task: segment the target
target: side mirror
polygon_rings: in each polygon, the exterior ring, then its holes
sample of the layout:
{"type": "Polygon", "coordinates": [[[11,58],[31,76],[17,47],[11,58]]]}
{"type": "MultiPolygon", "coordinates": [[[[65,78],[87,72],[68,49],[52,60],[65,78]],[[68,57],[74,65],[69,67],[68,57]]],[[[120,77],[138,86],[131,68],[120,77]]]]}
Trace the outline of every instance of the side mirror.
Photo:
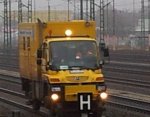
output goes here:
{"type": "Polygon", "coordinates": [[[99,51],[103,51],[105,48],[105,43],[99,43],[99,51]]]}
{"type": "Polygon", "coordinates": [[[100,64],[99,62],[100,65],[104,65],[104,60],[100,60],[100,64]]]}
{"type": "Polygon", "coordinates": [[[42,58],[42,51],[43,50],[39,49],[37,51],[37,58],[42,58]]]}
{"type": "Polygon", "coordinates": [[[104,48],[103,53],[104,51],[104,57],[109,57],[109,49],[108,48],[104,48]]]}
{"type": "Polygon", "coordinates": [[[106,47],[105,43],[99,43],[99,51],[102,51],[103,53],[104,58],[105,57],[109,57],[109,49],[110,48],[106,47]]]}
{"type": "Polygon", "coordinates": [[[48,68],[52,70],[53,68],[52,62],[51,61],[46,64],[48,64],[48,68]]]}
{"type": "Polygon", "coordinates": [[[101,69],[104,64],[104,60],[100,60],[99,65],[101,69]]]}

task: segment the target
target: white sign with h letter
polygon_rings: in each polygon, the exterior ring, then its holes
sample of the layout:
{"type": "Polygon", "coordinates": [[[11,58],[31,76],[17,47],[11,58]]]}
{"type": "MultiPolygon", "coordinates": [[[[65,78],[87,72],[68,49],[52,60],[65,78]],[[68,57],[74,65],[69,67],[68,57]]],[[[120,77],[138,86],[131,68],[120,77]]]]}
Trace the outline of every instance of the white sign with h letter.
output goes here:
{"type": "Polygon", "coordinates": [[[79,99],[78,97],[79,101],[79,105],[81,105],[79,107],[81,111],[87,111],[91,110],[91,94],[79,94],[79,99]]]}

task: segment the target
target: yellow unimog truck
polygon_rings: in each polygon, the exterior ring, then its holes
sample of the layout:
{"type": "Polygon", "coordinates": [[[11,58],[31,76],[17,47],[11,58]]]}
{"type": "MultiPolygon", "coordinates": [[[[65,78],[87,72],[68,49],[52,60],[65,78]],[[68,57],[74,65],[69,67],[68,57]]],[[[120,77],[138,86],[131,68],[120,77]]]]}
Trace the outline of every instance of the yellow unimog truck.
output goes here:
{"type": "Polygon", "coordinates": [[[81,20],[77,21],[55,22],[51,22],[43,23],[39,19],[37,23],[21,23],[19,26],[19,49],[20,75],[22,83],[22,89],[28,97],[32,105],[34,110],[39,110],[41,106],[48,108],[53,116],[63,117],[70,112],[74,115],[73,113],[80,115],[78,116],[89,115],[93,115],[96,117],[100,117],[103,111],[105,110],[104,107],[107,97],[106,86],[104,81],[104,77],[101,70],[102,67],[101,62],[100,50],[96,42],[95,21],[85,21],[81,20]]]}

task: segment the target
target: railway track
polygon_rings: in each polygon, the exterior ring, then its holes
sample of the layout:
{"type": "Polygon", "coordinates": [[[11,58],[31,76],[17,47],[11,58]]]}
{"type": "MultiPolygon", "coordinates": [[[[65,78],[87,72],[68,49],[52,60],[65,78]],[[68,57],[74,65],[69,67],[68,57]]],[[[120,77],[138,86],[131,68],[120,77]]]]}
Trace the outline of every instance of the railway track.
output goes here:
{"type": "MultiPolygon", "coordinates": [[[[139,88],[144,88],[145,92],[148,92],[145,90],[149,90],[150,87],[149,82],[147,77],[150,76],[150,69],[149,65],[146,64],[149,63],[150,58],[148,61],[147,58],[142,56],[140,59],[136,60],[137,56],[139,56],[138,53],[136,57],[131,57],[131,59],[125,58],[126,57],[130,57],[130,55],[125,56],[116,58],[114,56],[113,60],[118,62],[107,64],[104,67],[104,71],[106,75],[106,81],[109,85],[109,83],[118,84],[116,85],[120,84],[119,87],[122,87],[122,85],[129,86],[131,86],[135,88],[136,91],[138,87],[139,88]],[[140,79],[135,79],[129,78],[129,74],[132,75],[137,75],[137,77],[142,76],[142,78],[140,79]],[[115,73],[120,73],[120,76],[118,77],[116,77],[115,73]],[[111,72],[115,74],[112,75],[108,74],[111,72]],[[143,81],[147,78],[147,82],[143,81]],[[125,76],[124,75],[128,77],[126,78],[122,77],[125,76]],[[146,60],[143,60],[143,58],[146,58],[146,60]],[[127,62],[130,61],[130,64],[127,62]],[[123,75],[121,75],[121,74],[125,74],[123,75]],[[125,60],[125,64],[124,62],[125,60]],[[134,63],[135,61],[135,65],[134,63]],[[123,59],[124,58],[126,59],[123,59]]],[[[124,98],[124,96],[118,96],[118,93],[116,97],[116,95],[110,93],[110,98],[106,106],[111,106],[121,108],[125,108],[128,110],[132,110],[135,112],[146,113],[146,115],[148,115],[150,114],[148,109],[150,105],[150,104],[140,100],[132,98],[133,99],[128,99],[128,97],[124,98]]],[[[3,64],[3,62],[2,61],[2,66],[0,62],[0,66],[4,69],[18,71],[18,65],[17,67],[14,63],[13,65],[9,64],[3,64]]],[[[11,83],[16,84],[20,85],[21,82],[14,79],[10,81],[8,80],[6,81],[5,79],[6,79],[4,75],[3,76],[3,81],[5,80],[5,82],[11,82],[11,83]]],[[[114,87],[114,85],[113,85],[110,87],[114,87]]],[[[15,61],[16,61],[17,64],[17,58],[15,61]]],[[[12,77],[8,78],[11,79],[12,79],[12,77]]],[[[146,55],[148,58],[149,56],[148,54],[148,56],[146,55]]],[[[3,59],[5,59],[5,57],[2,58],[3,59]]],[[[119,55],[115,54],[116,55],[118,56],[119,55]]],[[[132,90],[133,92],[135,91],[133,90],[132,90]]],[[[150,101],[148,101],[146,102],[150,102],[150,101]]],[[[8,77],[7,75],[6,77],[8,77]]],[[[123,88],[122,90],[124,90],[123,88]]],[[[0,58],[1,60],[1,57],[0,58]]],[[[125,92],[126,94],[126,91],[125,92]]],[[[142,91],[141,92],[142,94],[142,91]]]]}
{"type": "Polygon", "coordinates": [[[110,94],[109,97],[110,95],[110,100],[108,100],[107,104],[109,105],[113,105],[113,106],[126,109],[131,111],[143,113],[145,114],[145,116],[150,114],[150,108],[149,110],[150,102],[146,102],[142,100],[135,99],[127,97],[121,96],[110,94]]]}
{"type": "Polygon", "coordinates": [[[136,69],[138,68],[130,68],[130,65],[129,67],[125,67],[121,66],[123,67],[119,66],[121,67],[115,66],[108,65],[110,66],[105,66],[103,67],[103,71],[107,71],[105,72],[109,71],[114,72],[120,72],[124,73],[133,74],[146,75],[150,75],[150,70],[148,69],[145,70],[141,68],[136,69]]]}
{"type": "MultiPolygon", "coordinates": [[[[109,100],[107,102],[107,106],[113,106],[123,108],[130,109],[130,110],[142,113],[150,114],[150,110],[147,108],[150,106],[150,102],[149,101],[145,101],[144,99],[144,101],[140,99],[135,99],[134,97],[130,98],[132,97],[125,97],[125,95],[122,95],[122,93],[119,92],[119,93],[113,90],[109,90],[110,94],[109,96],[109,100]]],[[[4,80],[4,81],[20,85],[20,80],[18,79],[19,78],[12,75],[10,76],[9,75],[5,76],[4,74],[2,75],[3,77],[4,78],[0,77],[0,80],[4,80]],[[9,78],[6,80],[6,77],[10,77],[9,78]]],[[[1,92],[17,96],[20,98],[21,96],[21,98],[25,98],[24,94],[17,92],[15,92],[9,89],[0,88],[0,92],[1,92]]],[[[24,106],[24,107],[21,108],[26,108],[31,110],[31,107],[24,106]]],[[[123,94],[126,94],[129,92],[123,92],[123,94]]],[[[4,99],[5,98],[1,99],[0,100],[2,100],[3,102],[4,99]]],[[[8,99],[5,99],[5,103],[7,100],[8,99]]],[[[13,103],[11,102],[10,102],[11,104],[13,103]]]]}
{"type": "Polygon", "coordinates": [[[4,96],[0,96],[0,101],[1,103],[5,103],[6,106],[6,104],[10,106],[11,105],[13,109],[14,107],[17,108],[20,112],[21,113],[25,116],[27,115],[27,114],[31,116],[32,114],[32,116],[41,117],[48,117],[48,110],[44,109],[42,109],[39,111],[34,111],[31,106],[29,106],[24,103],[26,100],[25,96],[24,95],[24,94],[10,90],[5,90],[7,89],[0,88],[1,95],[2,93],[3,95],[4,96]]]}
{"type": "Polygon", "coordinates": [[[108,87],[112,88],[117,89],[128,91],[130,91],[138,93],[150,95],[150,91],[148,90],[150,87],[150,78],[149,80],[150,72],[150,66],[147,64],[142,64],[134,65],[134,63],[130,64],[128,63],[120,62],[115,64],[116,63],[111,64],[105,65],[104,64],[103,71],[105,75],[105,79],[108,86],[108,87]]]}
{"type": "Polygon", "coordinates": [[[21,79],[20,81],[19,76],[10,76],[6,74],[0,74],[0,80],[3,81],[16,84],[21,85],[21,79]]]}
{"type": "MultiPolygon", "coordinates": [[[[121,84],[126,85],[130,85],[134,87],[143,87],[141,88],[149,89],[150,87],[150,81],[146,81],[134,79],[122,78],[110,75],[106,75],[106,80],[105,78],[106,82],[111,83],[121,84]]],[[[2,74],[0,72],[0,80],[2,80],[8,82],[17,84],[21,84],[21,82],[19,78],[19,74],[20,73],[16,72],[17,75],[13,76],[15,75],[10,76],[6,74],[8,73],[2,74]]]]}
{"type": "MultiPolygon", "coordinates": [[[[111,61],[111,63],[109,64],[104,65],[103,69],[106,77],[106,81],[108,85],[108,86],[113,87],[116,89],[120,87],[120,88],[126,85],[130,87],[129,89],[125,88],[127,90],[131,90],[131,87],[133,92],[134,90],[138,93],[136,89],[137,88],[141,90],[137,90],[141,93],[147,93],[147,91],[146,91],[149,87],[149,78],[147,78],[150,74],[150,64],[135,64],[130,62],[130,63],[125,62],[121,62],[111,61]],[[120,75],[116,75],[116,73],[120,73],[120,75]],[[110,74],[111,71],[114,74],[110,74]],[[144,80],[146,81],[148,82],[144,82],[144,80]],[[134,77],[135,79],[132,78],[134,77]],[[143,79],[143,83],[142,81],[143,79]],[[125,76],[127,77],[124,77],[125,76]]],[[[6,63],[4,66],[0,66],[7,70],[19,71],[18,70],[18,66],[14,65],[14,66],[9,65],[8,64],[6,68],[5,65],[6,67],[6,63]]],[[[149,95],[149,92],[148,93],[149,95]]]]}
{"type": "Polygon", "coordinates": [[[6,64],[1,64],[0,62],[0,69],[8,70],[15,71],[19,71],[19,70],[18,66],[14,65],[6,64]]]}
{"type": "MultiPolygon", "coordinates": [[[[125,62],[121,62],[111,61],[111,63],[104,65],[103,70],[106,71],[112,71],[117,72],[115,71],[120,72],[120,71],[122,72],[131,73],[142,74],[149,75],[150,73],[150,64],[138,64],[137,62],[137,64],[125,62]]],[[[6,62],[0,62],[0,68],[8,69],[12,69],[13,70],[14,68],[14,71],[18,71],[19,67],[18,69],[18,62],[15,62],[17,61],[10,63],[12,64],[8,64],[8,62],[4,61],[6,62]]]]}
{"type": "Polygon", "coordinates": [[[12,70],[13,71],[18,71],[18,63],[19,65],[18,59],[18,55],[13,53],[13,52],[10,54],[6,53],[8,54],[4,54],[2,50],[2,53],[0,50],[0,69],[12,70]]]}
{"type": "Polygon", "coordinates": [[[0,94],[1,94],[0,98],[0,102],[5,104],[4,105],[8,104],[7,105],[7,107],[10,107],[11,105],[11,110],[14,110],[12,109],[17,108],[18,111],[19,109],[21,113],[25,116],[29,116],[33,115],[31,116],[42,117],[48,117],[49,113],[49,111],[48,110],[43,108],[39,111],[34,111],[31,106],[28,106],[24,103],[27,101],[27,97],[25,97],[25,96],[21,90],[21,82],[19,78],[19,74],[17,72],[13,72],[9,71],[9,75],[6,71],[7,70],[1,70],[4,72],[0,74],[0,94]]]}
{"type": "Polygon", "coordinates": [[[112,83],[113,82],[117,84],[130,85],[134,87],[141,87],[147,89],[149,89],[150,87],[150,82],[148,81],[139,80],[133,79],[126,79],[109,76],[106,76],[106,80],[105,78],[106,82],[111,82],[112,83]]]}
{"type": "Polygon", "coordinates": [[[115,55],[119,56],[118,55],[132,56],[141,56],[141,57],[145,56],[149,56],[150,58],[150,51],[138,50],[117,50],[113,51],[115,50],[110,50],[110,54],[115,55]]]}
{"type": "Polygon", "coordinates": [[[130,62],[145,63],[149,63],[150,65],[150,51],[139,51],[141,50],[137,51],[135,51],[127,50],[129,51],[125,50],[119,50],[117,51],[110,51],[110,60],[116,61],[120,61],[124,62],[122,61],[130,62]]]}
{"type": "MultiPolygon", "coordinates": [[[[104,79],[106,80],[106,84],[107,84],[109,88],[118,89],[118,87],[121,91],[121,89],[127,91],[131,91],[143,94],[148,94],[146,95],[150,94],[149,87],[150,89],[150,82],[146,82],[139,80],[135,79],[131,79],[116,77],[108,76],[104,79]],[[117,83],[117,87],[116,85],[117,83]]],[[[13,89],[11,88],[15,89],[13,90],[22,89],[18,87],[19,88],[14,88],[16,84],[21,86],[21,82],[19,78],[18,77],[14,77],[6,75],[0,75],[0,81],[3,81],[5,84],[5,82],[9,82],[9,85],[0,84],[2,85],[0,86],[3,86],[4,88],[13,89]]]]}
{"type": "Polygon", "coordinates": [[[137,64],[138,63],[145,63],[146,65],[146,63],[150,64],[150,60],[146,59],[137,60],[135,57],[135,59],[131,59],[126,57],[110,57],[110,60],[115,61],[128,62],[129,62],[129,61],[134,63],[136,59],[137,64]]]}
{"type": "MultiPolygon", "coordinates": [[[[109,99],[107,102],[107,106],[113,106],[121,108],[129,109],[133,111],[148,114],[146,115],[150,114],[150,110],[148,108],[150,104],[150,103],[142,100],[142,101],[140,100],[127,97],[118,95],[112,93],[112,95],[110,92],[109,99]],[[124,103],[125,102],[127,103],[124,103]]],[[[36,112],[33,109],[32,111],[32,107],[26,105],[12,100],[8,99],[5,97],[0,97],[0,100],[4,103],[11,104],[9,105],[14,105],[14,106],[19,108],[24,111],[28,111],[28,113],[32,113],[32,114],[36,112]]],[[[0,91],[7,94],[19,97],[19,98],[23,98],[23,99],[25,98],[24,94],[20,93],[10,90],[4,89],[5,88],[0,88],[0,91]]],[[[42,116],[43,117],[47,117],[47,113],[46,113],[42,111],[38,112],[35,113],[42,116]]],[[[17,99],[18,101],[18,98],[17,99]]]]}

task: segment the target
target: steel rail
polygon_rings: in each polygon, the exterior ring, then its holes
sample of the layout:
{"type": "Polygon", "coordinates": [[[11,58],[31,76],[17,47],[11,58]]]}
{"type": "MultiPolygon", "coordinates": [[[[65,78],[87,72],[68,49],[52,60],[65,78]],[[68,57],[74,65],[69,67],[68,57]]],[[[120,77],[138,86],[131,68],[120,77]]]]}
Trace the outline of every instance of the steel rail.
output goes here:
{"type": "Polygon", "coordinates": [[[103,69],[105,71],[109,71],[120,72],[125,73],[138,74],[146,75],[150,75],[150,71],[148,70],[141,70],[137,69],[125,68],[121,67],[109,66],[104,66],[103,69]]]}
{"type": "Polygon", "coordinates": [[[7,100],[6,98],[2,97],[0,97],[0,101],[9,105],[19,108],[20,111],[20,109],[28,112],[32,114],[33,116],[33,114],[43,117],[48,117],[48,114],[43,111],[36,111],[32,109],[32,107],[25,105],[21,103],[16,102],[11,100],[7,100]]]}
{"type": "Polygon", "coordinates": [[[19,69],[19,67],[15,65],[11,65],[6,63],[6,64],[3,63],[2,65],[0,62],[0,69],[4,69],[9,70],[18,71],[19,69]]]}
{"type": "MultiPolygon", "coordinates": [[[[135,68],[135,67],[138,67],[138,68],[150,68],[150,64],[147,63],[136,63],[136,62],[121,62],[121,61],[110,61],[110,64],[108,64],[108,65],[112,65],[112,66],[115,65],[115,66],[121,66],[121,67],[134,67],[135,68]]],[[[107,65],[107,64],[106,65],[107,65]]]]}
{"type": "Polygon", "coordinates": [[[145,55],[140,54],[142,55],[138,54],[123,54],[119,53],[119,54],[114,53],[110,53],[110,56],[114,57],[118,57],[123,58],[121,57],[132,58],[130,59],[134,58],[139,57],[139,59],[146,58],[150,58],[150,54],[149,56],[150,53],[144,54],[145,55]]]}
{"type": "MultiPolygon", "coordinates": [[[[43,111],[44,110],[37,111],[33,110],[32,107],[18,102],[8,99],[6,98],[8,97],[4,98],[6,97],[1,97],[0,95],[0,102],[2,102],[15,107],[19,108],[19,110],[22,109],[20,110],[26,111],[30,113],[35,114],[39,116],[40,115],[42,117],[47,117],[48,115],[49,114],[43,111]]],[[[0,92],[2,92],[10,95],[19,97],[20,98],[27,99],[27,97],[22,93],[21,93],[14,91],[2,88],[0,88],[0,92]]]]}
{"type": "Polygon", "coordinates": [[[113,60],[117,61],[128,62],[134,62],[145,63],[146,65],[146,63],[150,64],[150,60],[146,59],[135,59],[131,58],[133,59],[129,58],[127,58],[121,57],[123,58],[117,57],[113,57],[115,58],[110,57],[110,60],[114,61],[113,60]]]}
{"type": "Polygon", "coordinates": [[[150,109],[149,108],[145,108],[134,106],[127,104],[116,102],[112,101],[108,101],[106,102],[110,105],[112,105],[116,107],[116,106],[120,108],[120,107],[125,108],[126,108],[131,111],[137,111],[135,112],[145,113],[149,115],[150,113],[150,109]]]}
{"type": "Polygon", "coordinates": [[[5,81],[12,83],[18,84],[21,85],[21,81],[18,77],[12,76],[7,75],[3,74],[0,73],[0,80],[5,81]]]}
{"type": "Polygon", "coordinates": [[[24,94],[22,93],[21,93],[14,91],[3,88],[0,87],[0,91],[4,93],[10,94],[16,96],[23,98],[26,98],[24,94]]]}
{"type": "Polygon", "coordinates": [[[148,81],[136,80],[130,79],[126,79],[120,78],[113,76],[109,76],[105,75],[106,78],[105,79],[106,82],[111,82],[112,84],[112,82],[116,83],[127,84],[128,85],[140,87],[149,89],[150,87],[150,82],[148,81]]]}

